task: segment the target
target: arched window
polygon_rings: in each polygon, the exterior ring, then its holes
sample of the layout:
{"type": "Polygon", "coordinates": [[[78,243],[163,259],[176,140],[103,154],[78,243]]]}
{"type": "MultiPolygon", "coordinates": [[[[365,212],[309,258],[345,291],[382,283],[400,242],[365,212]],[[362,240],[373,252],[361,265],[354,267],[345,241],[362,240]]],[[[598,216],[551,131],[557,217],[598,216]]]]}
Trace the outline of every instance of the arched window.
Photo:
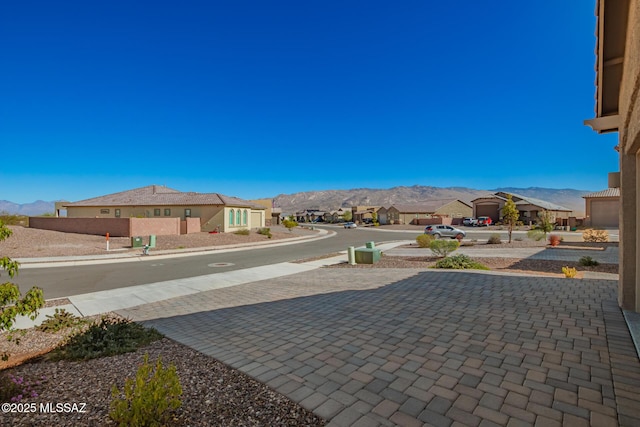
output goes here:
{"type": "Polygon", "coordinates": [[[235,210],[231,209],[229,215],[229,225],[232,226],[234,225],[234,211],[235,210]]]}
{"type": "Polygon", "coordinates": [[[246,208],[243,213],[243,225],[247,226],[247,213],[248,215],[246,208]]]}
{"type": "Polygon", "coordinates": [[[241,210],[239,209],[237,210],[236,219],[236,225],[241,225],[241,210]]]}

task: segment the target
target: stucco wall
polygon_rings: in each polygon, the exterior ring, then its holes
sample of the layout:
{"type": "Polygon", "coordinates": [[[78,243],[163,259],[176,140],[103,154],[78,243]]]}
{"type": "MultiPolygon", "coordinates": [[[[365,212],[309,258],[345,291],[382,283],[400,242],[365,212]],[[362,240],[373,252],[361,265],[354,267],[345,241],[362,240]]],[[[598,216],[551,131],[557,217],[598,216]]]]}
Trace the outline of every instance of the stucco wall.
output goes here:
{"type": "Polygon", "coordinates": [[[448,216],[454,218],[458,218],[471,216],[473,213],[473,208],[459,201],[455,201],[441,207],[434,213],[441,216],[448,216]]]}
{"type": "Polygon", "coordinates": [[[619,107],[621,118],[620,138],[621,146],[628,153],[634,153],[640,150],[640,55],[636,54],[640,51],[640,1],[636,0],[630,2],[627,35],[627,41],[625,51],[623,80],[621,84],[620,103],[619,107]]]}
{"type": "Polygon", "coordinates": [[[83,218],[29,217],[29,224],[30,228],[50,230],[71,233],[98,235],[106,235],[107,232],[114,237],[126,237],[130,236],[129,218],[83,218]]]}
{"type": "Polygon", "coordinates": [[[180,218],[130,218],[130,235],[133,236],[160,235],[180,235],[180,218]]]}

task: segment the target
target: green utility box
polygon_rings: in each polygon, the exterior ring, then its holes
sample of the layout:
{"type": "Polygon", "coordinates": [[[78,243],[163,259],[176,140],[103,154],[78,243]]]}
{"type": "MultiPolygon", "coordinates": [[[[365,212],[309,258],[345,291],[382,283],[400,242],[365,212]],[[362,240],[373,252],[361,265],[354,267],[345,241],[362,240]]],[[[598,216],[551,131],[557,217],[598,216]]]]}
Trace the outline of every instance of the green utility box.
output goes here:
{"type": "Polygon", "coordinates": [[[355,262],[358,264],[373,264],[379,261],[381,257],[381,252],[379,249],[371,248],[360,248],[355,250],[355,262]]]}
{"type": "Polygon", "coordinates": [[[374,249],[375,247],[375,242],[371,241],[366,243],[366,248],[370,249],[374,249]]]}
{"type": "Polygon", "coordinates": [[[147,245],[151,248],[155,248],[156,246],[156,235],[150,235],[149,238],[149,245],[147,245]]]}
{"type": "Polygon", "coordinates": [[[142,248],[143,246],[143,241],[142,237],[136,236],[135,237],[131,237],[131,247],[134,248],[142,248]]]}

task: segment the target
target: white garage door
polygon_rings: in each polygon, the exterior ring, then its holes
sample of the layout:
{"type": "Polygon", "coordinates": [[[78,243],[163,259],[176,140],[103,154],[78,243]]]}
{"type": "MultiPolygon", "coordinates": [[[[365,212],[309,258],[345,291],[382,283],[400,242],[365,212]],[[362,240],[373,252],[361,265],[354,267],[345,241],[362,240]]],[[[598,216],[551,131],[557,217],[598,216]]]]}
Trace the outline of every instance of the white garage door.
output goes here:
{"type": "Polygon", "coordinates": [[[595,227],[619,227],[619,201],[601,200],[592,200],[591,205],[591,225],[595,227]]]}

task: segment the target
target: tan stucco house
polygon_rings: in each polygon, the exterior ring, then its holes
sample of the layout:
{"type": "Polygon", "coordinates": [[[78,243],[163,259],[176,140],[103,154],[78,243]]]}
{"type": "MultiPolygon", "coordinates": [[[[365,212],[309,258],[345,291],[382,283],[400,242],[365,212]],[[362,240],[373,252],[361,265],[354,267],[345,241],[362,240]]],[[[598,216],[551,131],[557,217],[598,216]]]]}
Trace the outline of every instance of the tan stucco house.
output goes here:
{"type": "Polygon", "coordinates": [[[188,218],[199,218],[201,231],[214,231],[227,232],[245,228],[265,227],[265,207],[252,202],[216,193],[183,192],[160,185],[148,186],[74,202],[65,203],[68,218],[179,218],[184,221],[188,218]]]}
{"type": "Polygon", "coordinates": [[[545,211],[550,213],[553,220],[570,218],[572,212],[570,209],[545,201],[512,193],[500,192],[496,192],[472,200],[473,208],[472,217],[486,216],[491,218],[494,223],[501,220],[501,211],[505,204],[510,193],[520,214],[519,220],[526,222],[535,222],[540,212],[545,211]]]}
{"type": "Polygon", "coordinates": [[[590,193],[582,196],[585,200],[585,208],[586,216],[585,221],[586,225],[591,227],[612,228],[616,228],[619,226],[620,204],[620,192],[619,188],[610,188],[597,192],[590,193]]]}
{"type": "Polygon", "coordinates": [[[619,152],[620,162],[620,225],[620,272],[618,297],[620,306],[626,310],[640,311],[640,277],[637,272],[640,261],[640,202],[638,182],[640,178],[640,54],[640,0],[598,0],[596,8],[597,21],[596,28],[596,86],[595,117],[584,122],[598,133],[618,132],[618,145],[615,149],[619,152]]]}
{"type": "Polygon", "coordinates": [[[436,217],[445,218],[460,218],[471,215],[472,207],[468,204],[462,201],[455,199],[436,199],[414,204],[397,204],[387,207],[380,208],[377,212],[379,224],[406,224],[419,223],[419,219],[427,219],[436,217]]]}

